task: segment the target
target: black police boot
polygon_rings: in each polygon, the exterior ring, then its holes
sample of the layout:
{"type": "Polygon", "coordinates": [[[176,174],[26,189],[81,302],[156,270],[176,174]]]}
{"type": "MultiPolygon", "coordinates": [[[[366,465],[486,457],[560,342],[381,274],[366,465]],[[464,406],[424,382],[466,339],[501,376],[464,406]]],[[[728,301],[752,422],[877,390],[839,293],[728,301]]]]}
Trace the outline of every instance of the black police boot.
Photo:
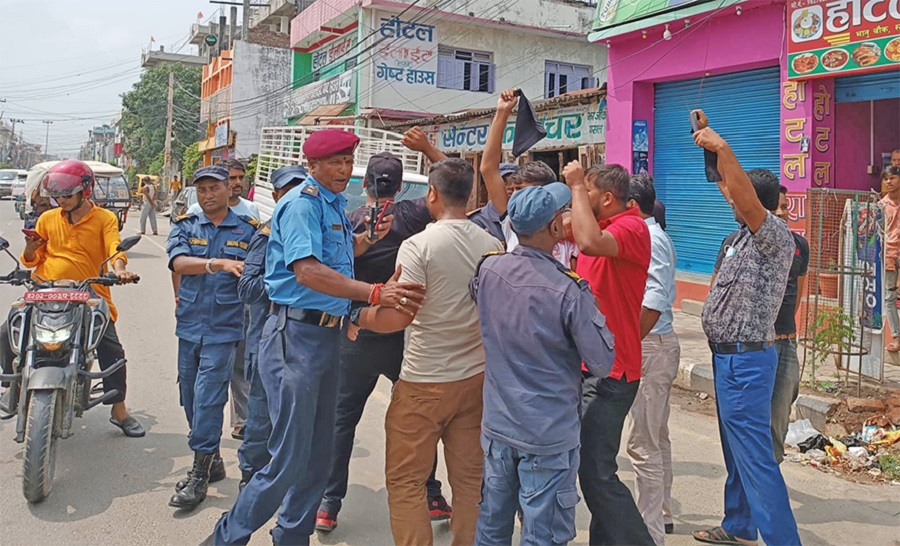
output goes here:
{"type": "Polygon", "coordinates": [[[249,483],[253,476],[253,473],[248,472],[242,470],[242,475],[241,479],[239,483],[239,491],[242,491],[247,484],[249,483]]]}
{"type": "MultiPolygon", "coordinates": [[[[221,481],[226,478],[226,472],[224,462],[220,456],[220,452],[217,450],[214,457],[210,472],[209,483],[213,483],[221,481]]],[[[184,488],[190,479],[191,475],[191,471],[189,470],[186,477],[176,483],[175,488],[176,492],[184,488]]]]}
{"type": "Polygon", "coordinates": [[[194,452],[194,461],[193,466],[190,472],[190,477],[185,486],[172,497],[169,502],[169,506],[180,508],[192,509],[199,505],[206,498],[210,474],[210,470],[215,454],[205,454],[198,452],[194,452]]]}

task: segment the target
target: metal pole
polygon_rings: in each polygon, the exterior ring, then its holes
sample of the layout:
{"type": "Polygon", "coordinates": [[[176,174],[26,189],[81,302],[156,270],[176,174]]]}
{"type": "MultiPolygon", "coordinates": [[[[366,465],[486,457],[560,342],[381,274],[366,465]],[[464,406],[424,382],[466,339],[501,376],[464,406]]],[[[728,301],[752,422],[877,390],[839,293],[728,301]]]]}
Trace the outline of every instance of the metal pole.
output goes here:
{"type": "Polygon", "coordinates": [[[45,120],[43,122],[46,126],[45,146],[44,149],[44,159],[47,160],[49,159],[49,133],[50,125],[54,122],[45,120]]]}
{"type": "Polygon", "coordinates": [[[241,39],[246,42],[248,37],[249,27],[250,5],[250,0],[243,0],[242,27],[241,39]]]}
{"type": "Polygon", "coordinates": [[[164,158],[163,183],[167,189],[171,177],[170,173],[171,161],[171,151],[173,126],[174,89],[174,74],[170,66],[168,81],[167,113],[164,158]]]}

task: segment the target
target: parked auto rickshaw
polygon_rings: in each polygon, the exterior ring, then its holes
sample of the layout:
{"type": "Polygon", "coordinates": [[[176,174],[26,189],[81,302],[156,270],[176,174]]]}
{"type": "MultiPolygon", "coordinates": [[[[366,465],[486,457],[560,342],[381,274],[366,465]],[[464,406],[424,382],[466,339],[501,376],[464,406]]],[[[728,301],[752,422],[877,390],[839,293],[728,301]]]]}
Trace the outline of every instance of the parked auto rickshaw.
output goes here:
{"type": "MultiPolygon", "coordinates": [[[[123,169],[102,162],[92,161],[84,161],[94,171],[95,183],[91,200],[97,205],[110,210],[117,214],[120,231],[124,225],[131,202],[131,198],[123,169]]],[[[37,164],[29,170],[26,182],[25,195],[34,196],[39,190],[40,184],[49,169],[59,161],[50,161],[37,164]]],[[[34,210],[33,196],[29,205],[29,212],[34,210]]]]}

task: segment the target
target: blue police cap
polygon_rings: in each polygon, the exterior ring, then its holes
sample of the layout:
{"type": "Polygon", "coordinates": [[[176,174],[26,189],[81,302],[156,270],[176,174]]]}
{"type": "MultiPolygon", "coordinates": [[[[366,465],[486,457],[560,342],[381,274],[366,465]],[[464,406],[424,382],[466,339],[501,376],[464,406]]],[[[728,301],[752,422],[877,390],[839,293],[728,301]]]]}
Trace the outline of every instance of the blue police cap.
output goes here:
{"type": "Polygon", "coordinates": [[[571,200],[571,191],[565,184],[557,182],[542,186],[532,186],[516,191],[509,200],[508,213],[513,230],[519,235],[528,235],[536,232],[548,225],[558,211],[564,208],[571,200]]]}
{"type": "Polygon", "coordinates": [[[229,178],[229,170],[224,167],[216,165],[214,166],[203,167],[195,171],[192,183],[196,184],[200,180],[206,178],[210,178],[221,181],[227,181],[229,178]]]}
{"type": "Polygon", "coordinates": [[[308,176],[308,173],[305,167],[301,165],[290,165],[279,168],[272,173],[270,180],[274,189],[279,190],[293,183],[299,184],[305,181],[308,176]]]}
{"type": "Polygon", "coordinates": [[[505,177],[512,174],[516,173],[520,167],[514,163],[501,163],[499,166],[499,172],[501,177],[505,177]]]}

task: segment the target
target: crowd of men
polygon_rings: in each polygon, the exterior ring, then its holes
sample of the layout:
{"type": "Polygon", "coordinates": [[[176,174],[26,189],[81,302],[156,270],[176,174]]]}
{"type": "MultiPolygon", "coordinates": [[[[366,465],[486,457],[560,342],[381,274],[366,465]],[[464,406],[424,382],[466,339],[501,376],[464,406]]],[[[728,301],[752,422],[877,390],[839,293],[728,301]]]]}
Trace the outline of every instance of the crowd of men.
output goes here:
{"type": "MultiPolygon", "coordinates": [[[[199,203],[172,224],[167,246],[176,304],[179,394],[188,425],[193,464],[172,495],[170,506],[191,510],[204,501],[210,483],[226,478],[219,446],[230,389],[232,401],[232,435],[239,439],[240,493],[216,525],[206,544],[243,544],[277,512],[274,544],[307,544],[315,530],[334,530],[347,490],[349,463],[356,426],[380,375],[394,383],[385,423],[385,478],[393,539],[400,546],[432,544],[432,520],[450,519],[454,545],[510,545],[518,514],[523,545],[565,544],[574,539],[578,484],[591,513],[590,544],[662,545],[674,528],[671,504],[672,458],[668,426],[670,392],[678,370],[680,347],[673,326],[676,256],[650,176],[629,174],[622,166],[570,163],[562,169],[563,184],[543,162],[501,163],[503,132],[521,97],[510,89],[500,94],[480,170],[491,201],[467,215],[475,175],[469,162],[444,157],[417,128],[406,133],[403,143],[431,160],[426,197],[394,202],[403,185],[403,163],[389,152],[372,155],[365,173],[366,204],[346,215],[346,196],[359,138],[350,131],[327,129],[313,132],[301,147],[307,166],[286,165],[270,175],[276,209],[264,225],[254,204],[240,197],[245,167],[234,161],[197,170],[192,181],[199,203]],[[637,478],[634,497],[616,474],[622,435],[637,478]],[[452,496],[452,509],[435,475],[440,441],[452,496]]],[[[741,228],[723,242],[702,320],[713,356],[721,441],[727,472],[723,524],[693,533],[697,541],[718,544],[800,544],[780,467],[790,408],[799,389],[795,316],[808,262],[809,246],[786,225],[786,191],[769,170],[744,171],[726,140],[707,127],[694,134],[696,145],[717,155],[721,191],[741,228]]],[[[61,241],[80,223],[103,222],[105,249],[118,242],[84,184],[56,187],[53,170],[44,185],[61,212],[40,217],[23,255],[25,265],[48,268],[65,256],[61,241]]],[[[140,425],[124,411],[124,367],[111,420],[128,435],[143,435],[140,425]]],[[[123,352],[112,327],[107,335],[110,352],[123,352]]],[[[129,276],[123,258],[112,265],[123,280],[129,276]]],[[[900,177],[890,191],[900,197],[900,177]]]]}

